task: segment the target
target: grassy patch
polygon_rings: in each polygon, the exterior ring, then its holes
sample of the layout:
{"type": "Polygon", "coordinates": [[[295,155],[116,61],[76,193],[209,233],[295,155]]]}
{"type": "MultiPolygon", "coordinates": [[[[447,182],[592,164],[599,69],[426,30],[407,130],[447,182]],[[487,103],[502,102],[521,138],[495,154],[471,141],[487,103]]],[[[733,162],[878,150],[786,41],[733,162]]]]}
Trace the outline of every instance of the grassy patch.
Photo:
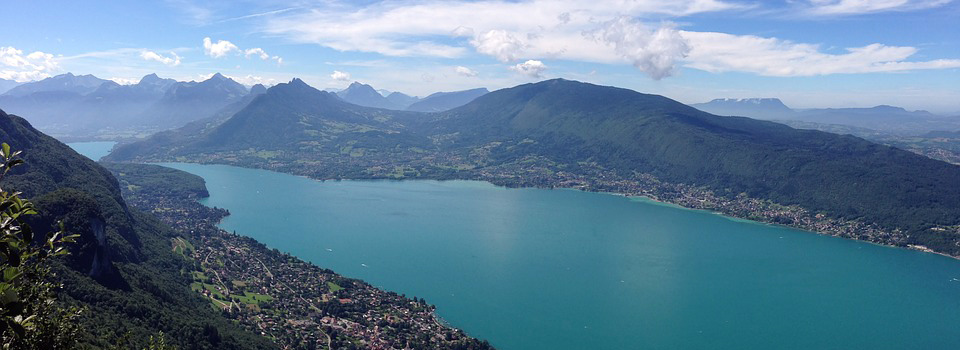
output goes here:
{"type": "Polygon", "coordinates": [[[243,296],[234,295],[239,302],[246,304],[253,304],[259,306],[261,302],[268,302],[273,300],[272,296],[257,293],[245,292],[243,296]]]}
{"type": "Polygon", "coordinates": [[[200,271],[195,271],[191,274],[193,274],[193,278],[195,281],[206,282],[210,280],[210,278],[200,271]]]}
{"type": "Polygon", "coordinates": [[[192,254],[195,250],[194,246],[188,241],[181,237],[177,237],[172,239],[173,251],[187,259],[191,259],[192,254]]]}
{"type": "Polygon", "coordinates": [[[331,293],[336,292],[340,290],[344,289],[344,288],[335,283],[331,282],[328,281],[327,283],[329,290],[331,293]]]}

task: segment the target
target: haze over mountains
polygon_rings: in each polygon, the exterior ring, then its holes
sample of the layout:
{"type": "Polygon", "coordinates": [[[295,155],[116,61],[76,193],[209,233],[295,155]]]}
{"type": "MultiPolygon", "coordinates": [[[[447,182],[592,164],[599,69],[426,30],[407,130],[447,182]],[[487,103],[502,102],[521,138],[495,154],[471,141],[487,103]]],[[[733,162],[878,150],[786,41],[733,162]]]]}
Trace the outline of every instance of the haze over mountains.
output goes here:
{"type": "Polygon", "coordinates": [[[422,112],[441,112],[455,108],[466,104],[481,96],[490,92],[485,88],[474,89],[452,92],[438,92],[430,95],[408,106],[406,110],[422,112]]]}
{"type": "Polygon", "coordinates": [[[244,86],[218,73],[203,82],[178,82],[172,79],[163,79],[154,74],[143,77],[137,84],[124,85],[90,76],[78,76],[69,73],[35,82],[20,85],[0,96],[0,107],[14,113],[27,116],[38,128],[62,137],[89,137],[103,135],[110,137],[127,137],[180,126],[192,121],[209,117],[218,110],[243,98],[248,92],[244,86]]]}
{"type": "Polygon", "coordinates": [[[486,88],[479,88],[460,91],[434,93],[422,99],[414,96],[410,96],[399,92],[390,92],[385,97],[382,93],[386,90],[376,90],[370,85],[354,82],[346,89],[336,92],[336,95],[345,101],[361,106],[397,110],[404,110],[422,112],[441,112],[461,106],[489,92],[486,88]]]}
{"type": "Polygon", "coordinates": [[[19,85],[21,84],[13,80],[9,80],[0,78],[0,94],[2,94],[19,85]]]}
{"type": "MultiPolygon", "coordinates": [[[[0,87],[9,86],[9,91],[0,94],[0,108],[25,116],[40,129],[61,138],[74,139],[114,139],[146,136],[158,131],[180,127],[192,122],[209,119],[220,120],[238,111],[255,96],[266,91],[262,84],[249,89],[218,72],[202,82],[184,82],[161,78],[154,74],[144,76],[137,84],[123,85],[89,75],[77,75],[67,73],[39,81],[21,84],[11,81],[0,82],[0,87]]],[[[386,97],[369,85],[356,82],[336,94],[343,100],[357,105],[403,111],[416,103],[415,110],[430,111],[442,111],[462,105],[488,91],[484,89],[437,93],[422,99],[393,91],[386,97]]]]}
{"type": "Polygon", "coordinates": [[[118,148],[106,159],[144,161],[170,160],[178,157],[247,166],[262,167],[323,178],[368,178],[406,176],[434,178],[475,178],[510,184],[533,185],[565,173],[613,172],[628,179],[648,173],[661,181],[706,187],[723,196],[746,195],[783,204],[796,205],[846,220],[866,220],[889,229],[900,228],[912,233],[909,240],[958,253],[957,247],[939,243],[942,238],[929,225],[956,225],[960,219],[960,182],[960,167],[854,137],[809,130],[798,130],[776,123],[740,117],[718,117],[661,96],[643,94],[628,90],[557,79],[495,91],[457,108],[432,115],[355,106],[297,80],[275,86],[221,125],[205,130],[177,130],[118,148]]]}
{"type": "Polygon", "coordinates": [[[938,115],[925,111],[908,111],[900,107],[883,105],[867,108],[790,109],[777,98],[749,98],[747,99],[716,99],[706,103],[690,104],[695,108],[718,115],[737,116],[744,116],[759,119],[783,121],[795,127],[810,128],[820,128],[815,124],[830,125],[842,125],[901,135],[917,135],[936,130],[960,130],[960,118],[938,115]]]}

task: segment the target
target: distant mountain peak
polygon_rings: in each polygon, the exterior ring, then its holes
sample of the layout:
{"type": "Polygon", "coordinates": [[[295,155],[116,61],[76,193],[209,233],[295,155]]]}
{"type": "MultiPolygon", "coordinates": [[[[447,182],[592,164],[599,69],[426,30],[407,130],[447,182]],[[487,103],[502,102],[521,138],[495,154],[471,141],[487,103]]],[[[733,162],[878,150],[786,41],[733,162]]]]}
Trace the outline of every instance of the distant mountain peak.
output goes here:
{"type": "Polygon", "coordinates": [[[887,105],[878,105],[871,108],[871,109],[879,111],[903,112],[907,112],[908,111],[904,108],[895,106],[887,105]]]}
{"type": "Polygon", "coordinates": [[[146,75],[141,78],[140,83],[147,83],[160,80],[162,79],[155,73],[151,73],[151,74],[146,75]]]}
{"type": "Polygon", "coordinates": [[[290,84],[298,84],[307,85],[302,79],[294,77],[289,83],[290,84]]]}
{"type": "Polygon", "coordinates": [[[372,87],[372,86],[355,81],[346,89],[336,93],[342,100],[357,105],[369,107],[389,109],[400,109],[398,106],[383,96],[372,87]]]}
{"type": "Polygon", "coordinates": [[[744,116],[763,119],[777,119],[784,118],[796,112],[787,106],[778,98],[766,97],[764,98],[718,98],[706,103],[691,104],[692,107],[714,114],[721,115],[729,115],[744,116]]]}
{"type": "Polygon", "coordinates": [[[62,74],[40,80],[19,85],[11,89],[6,93],[7,95],[22,96],[28,95],[37,92],[71,92],[83,95],[90,93],[94,91],[107,80],[101,79],[89,74],[77,76],[70,72],[62,74]]]}
{"type": "MultiPolygon", "coordinates": [[[[440,112],[455,108],[464,105],[490,92],[485,88],[477,88],[473,89],[450,92],[438,92],[430,95],[408,106],[406,110],[424,112],[440,112]]],[[[536,84],[544,84],[544,86],[556,86],[564,82],[560,79],[554,79],[554,80],[542,82],[536,84]]]]}
{"type": "Polygon", "coordinates": [[[261,94],[266,92],[267,88],[262,84],[257,84],[253,86],[252,86],[250,90],[251,95],[252,94],[261,94]]]}

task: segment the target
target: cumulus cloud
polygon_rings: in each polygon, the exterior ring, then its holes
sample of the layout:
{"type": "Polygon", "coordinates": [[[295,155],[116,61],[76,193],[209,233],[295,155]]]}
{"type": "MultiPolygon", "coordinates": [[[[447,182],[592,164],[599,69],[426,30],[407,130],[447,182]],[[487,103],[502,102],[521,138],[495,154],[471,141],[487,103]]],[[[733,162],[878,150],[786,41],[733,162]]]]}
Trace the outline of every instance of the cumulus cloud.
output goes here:
{"type": "Polygon", "coordinates": [[[892,72],[914,70],[954,68],[960,67],[960,59],[944,59],[928,61],[907,61],[919,50],[913,47],[888,46],[876,43],[861,47],[847,48],[845,53],[828,53],[820,51],[819,45],[792,42],[775,38],[768,38],[753,36],[741,36],[722,33],[688,32],[684,31],[680,34],[689,41],[691,48],[688,58],[688,66],[710,72],[727,72],[731,71],[748,72],[766,76],[809,76],[838,74],[892,72]]]}
{"type": "Polygon", "coordinates": [[[528,76],[532,78],[542,78],[542,72],[546,70],[547,66],[543,62],[536,60],[528,60],[525,62],[510,67],[508,68],[512,70],[524,75],[528,76]]]}
{"type": "Polygon", "coordinates": [[[277,85],[277,80],[273,78],[266,78],[261,76],[251,75],[247,75],[245,76],[236,77],[234,76],[227,76],[230,78],[239,83],[243,85],[250,86],[258,84],[262,84],[266,86],[277,85]]]}
{"type": "Polygon", "coordinates": [[[613,47],[616,53],[631,62],[635,67],[648,74],[651,78],[658,80],[671,75],[677,63],[689,53],[690,48],[686,41],[673,26],[664,26],[655,30],[648,28],[640,22],[626,17],[620,17],[606,23],[600,28],[592,33],[595,38],[613,47]]]}
{"type": "Polygon", "coordinates": [[[218,40],[215,44],[209,37],[205,37],[203,40],[204,51],[206,55],[215,58],[219,58],[224,56],[232,52],[238,51],[240,49],[238,47],[229,41],[223,40],[218,40]]]}
{"type": "MultiPolygon", "coordinates": [[[[740,11],[755,7],[757,2],[728,0],[641,0],[600,2],[593,0],[457,0],[385,1],[362,5],[342,0],[320,2],[310,11],[290,11],[269,16],[265,21],[264,32],[295,42],[313,43],[341,51],[371,52],[394,57],[419,56],[423,57],[456,58],[475,52],[503,62],[514,62],[519,59],[560,60],[612,64],[630,64],[656,80],[675,74],[678,66],[713,71],[734,71],[768,75],[806,75],[946,68],[954,66],[956,60],[950,59],[915,62],[915,48],[883,45],[872,47],[865,42],[845,53],[826,53],[816,45],[745,35],[682,31],[669,23],[654,24],[637,22],[636,18],[665,18],[726,11],[740,11]],[[892,53],[897,53],[895,60],[882,58],[892,53]],[[757,53],[762,56],[756,60],[749,53],[757,53]],[[709,41],[710,36],[717,36],[718,42],[709,41]]],[[[777,6],[802,14],[837,15],[909,10],[941,6],[951,0],[791,0],[777,6]]]]}
{"type": "Polygon", "coordinates": [[[50,76],[50,73],[60,69],[57,57],[51,54],[38,51],[25,55],[22,50],[17,49],[13,47],[0,47],[0,79],[14,80],[20,82],[24,82],[42,79],[50,76]]]}
{"type": "Polygon", "coordinates": [[[508,62],[516,60],[523,49],[524,43],[513,34],[504,30],[491,30],[479,35],[469,42],[475,47],[477,52],[495,57],[502,62],[508,62]]]}
{"type": "Polygon", "coordinates": [[[153,51],[143,50],[140,54],[141,58],[148,61],[156,61],[169,66],[178,66],[181,62],[181,57],[174,52],[170,52],[170,56],[168,57],[159,54],[153,51]]]}
{"type": "Polygon", "coordinates": [[[270,59],[270,55],[265,52],[262,48],[251,48],[253,49],[248,49],[244,51],[244,54],[246,58],[250,58],[252,56],[258,57],[262,60],[266,60],[270,59]]]}
{"type": "Polygon", "coordinates": [[[336,70],[329,76],[334,80],[337,81],[350,81],[351,77],[349,73],[336,70]]]}
{"type": "Polygon", "coordinates": [[[456,72],[459,75],[467,77],[475,77],[479,74],[477,72],[467,67],[462,66],[458,66],[454,68],[456,72]]]}

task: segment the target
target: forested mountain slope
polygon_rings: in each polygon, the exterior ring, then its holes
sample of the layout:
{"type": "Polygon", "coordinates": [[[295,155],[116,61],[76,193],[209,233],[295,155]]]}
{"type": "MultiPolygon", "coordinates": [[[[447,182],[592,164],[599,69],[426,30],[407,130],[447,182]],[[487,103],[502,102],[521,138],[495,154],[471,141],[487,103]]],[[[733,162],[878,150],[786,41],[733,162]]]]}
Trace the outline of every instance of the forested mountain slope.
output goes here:
{"type": "Polygon", "coordinates": [[[155,160],[174,159],[224,163],[267,168],[324,178],[376,178],[380,177],[473,178],[518,185],[563,186],[565,177],[602,183],[608,174],[628,182],[651,176],[657,181],[703,188],[723,202],[745,196],[784,205],[795,205],[830,218],[874,224],[896,236],[869,238],[889,244],[923,244],[953,255],[960,255],[960,233],[955,233],[960,214],[960,167],[854,137],[791,128],[781,124],[741,117],[725,117],[709,114],[662,96],[643,94],[630,90],[557,79],[491,92],[459,108],[436,114],[405,113],[352,106],[327,98],[298,80],[276,86],[213,131],[202,133],[181,132],[121,147],[107,158],[118,160],[155,160]]]}
{"type": "Polygon", "coordinates": [[[116,344],[122,339],[128,339],[127,347],[144,348],[148,339],[162,331],[167,334],[167,339],[182,349],[260,349],[273,347],[266,339],[240,329],[215,312],[208,303],[189,288],[190,278],[180,273],[190,263],[172,252],[170,246],[172,231],[151,215],[129,208],[121,197],[117,181],[110,172],[91,160],[78,154],[64,144],[38,131],[23,119],[0,111],[0,140],[23,152],[24,165],[16,169],[5,179],[4,188],[23,192],[25,197],[33,200],[41,213],[31,223],[35,231],[46,232],[52,228],[55,221],[62,220],[69,232],[82,235],[77,244],[69,247],[72,253],[56,265],[57,278],[65,285],[59,300],[66,303],[86,307],[80,319],[83,329],[81,342],[93,348],[103,348],[116,344]]]}

